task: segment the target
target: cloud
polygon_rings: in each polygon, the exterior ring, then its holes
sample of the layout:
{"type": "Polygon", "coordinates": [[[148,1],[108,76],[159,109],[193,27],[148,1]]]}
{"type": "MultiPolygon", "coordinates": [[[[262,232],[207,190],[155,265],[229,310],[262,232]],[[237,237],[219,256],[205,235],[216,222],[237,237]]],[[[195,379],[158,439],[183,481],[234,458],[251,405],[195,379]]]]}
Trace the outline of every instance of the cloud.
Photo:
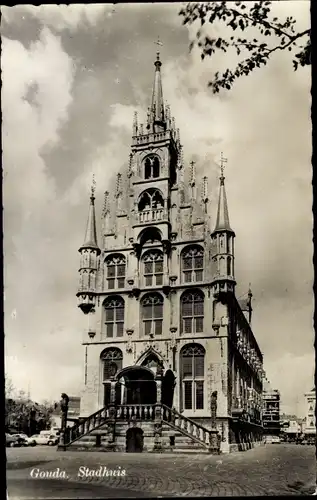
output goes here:
{"type": "Polygon", "coordinates": [[[6,313],[5,322],[6,332],[9,332],[10,356],[17,360],[22,359],[27,343],[31,347],[28,358],[30,363],[36,355],[36,345],[41,344],[41,339],[56,321],[53,314],[46,316],[47,310],[41,305],[41,297],[50,302],[49,281],[46,276],[48,267],[57,272],[62,256],[62,250],[57,236],[62,218],[59,201],[56,197],[55,185],[42,157],[43,147],[50,148],[58,144],[60,127],[67,119],[69,106],[72,100],[73,65],[72,61],[62,48],[59,39],[53,35],[48,28],[43,28],[37,42],[31,44],[28,51],[19,42],[3,38],[2,70],[3,80],[2,92],[4,191],[5,219],[4,224],[6,311],[16,310],[16,317],[6,313]],[[28,93],[32,85],[35,91],[29,100],[28,93]],[[55,252],[50,252],[54,240],[55,252]]]}
{"type": "Polygon", "coordinates": [[[109,5],[96,4],[84,5],[77,4],[71,5],[41,5],[37,6],[31,5],[18,6],[18,10],[6,6],[2,7],[2,13],[5,19],[9,22],[13,20],[17,14],[22,18],[26,14],[30,15],[45,25],[55,29],[57,31],[61,31],[65,29],[75,30],[79,28],[81,25],[86,24],[93,26],[98,20],[107,11],[106,15],[111,16],[113,12],[113,6],[109,5]]]}

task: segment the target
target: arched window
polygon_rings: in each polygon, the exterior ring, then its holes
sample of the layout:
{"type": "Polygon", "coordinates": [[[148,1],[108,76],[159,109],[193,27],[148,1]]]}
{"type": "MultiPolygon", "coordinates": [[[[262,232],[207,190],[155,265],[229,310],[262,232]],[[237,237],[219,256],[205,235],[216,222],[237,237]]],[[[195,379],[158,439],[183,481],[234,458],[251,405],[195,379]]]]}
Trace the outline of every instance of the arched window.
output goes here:
{"type": "Polygon", "coordinates": [[[121,350],[117,348],[109,348],[102,351],[101,358],[103,362],[103,380],[105,381],[116,375],[116,373],[122,369],[123,354],[121,350]]]}
{"type": "Polygon", "coordinates": [[[203,332],[204,312],[204,296],[202,292],[199,291],[185,292],[181,298],[181,333],[199,333],[203,332]]]}
{"type": "Polygon", "coordinates": [[[139,211],[143,211],[157,209],[163,209],[164,207],[164,200],[162,195],[160,191],[156,189],[152,188],[148,190],[143,192],[140,197],[138,205],[138,209],[139,211]]]}
{"type": "MultiPolygon", "coordinates": [[[[116,375],[122,368],[123,357],[121,349],[116,348],[108,348],[101,353],[101,359],[103,367],[102,367],[104,390],[104,406],[106,406],[110,403],[111,391],[111,386],[110,379],[116,375]]],[[[120,386],[121,385],[117,384],[116,389],[116,401],[120,403],[120,386]]]]}
{"type": "Polygon", "coordinates": [[[160,251],[153,251],[147,252],[143,257],[143,262],[144,282],[145,286],[149,286],[162,285],[163,283],[163,253],[160,251]]]}
{"type": "Polygon", "coordinates": [[[126,263],[125,256],[118,254],[116,255],[110,255],[106,260],[107,275],[106,277],[107,279],[108,289],[124,288],[125,284],[126,263]]]}
{"type": "Polygon", "coordinates": [[[160,231],[156,228],[150,227],[143,230],[140,234],[140,239],[139,237],[140,245],[142,246],[150,244],[152,244],[156,245],[161,244],[162,239],[162,235],[160,231]]]}
{"type": "Polygon", "coordinates": [[[162,296],[159,294],[149,294],[144,296],[141,302],[142,312],[143,329],[144,335],[148,335],[152,333],[156,335],[162,335],[163,317],[163,305],[164,301],[162,296]]]}
{"type": "Polygon", "coordinates": [[[204,365],[205,355],[205,350],[200,344],[190,344],[183,347],[181,351],[181,369],[182,391],[182,407],[186,410],[198,410],[204,408],[204,385],[205,369],[204,365]]]}
{"type": "Polygon", "coordinates": [[[145,161],[144,164],[144,175],[145,179],[156,178],[160,176],[160,165],[159,158],[156,156],[148,156],[145,161]]]}
{"type": "Polygon", "coordinates": [[[118,337],[123,337],[124,321],[124,300],[120,297],[109,297],[104,303],[105,316],[106,334],[107,338],[118,337]]]}
{"type": "Polygon", "coordinates": [[[187,283],[192,282],[203,281],[204,257],[204,251],[202,247],[196,246],[194,247],[185,248],[182,253],[182,258],[181,260],[182,264],[182,268],[183,282],[187,283]]]}

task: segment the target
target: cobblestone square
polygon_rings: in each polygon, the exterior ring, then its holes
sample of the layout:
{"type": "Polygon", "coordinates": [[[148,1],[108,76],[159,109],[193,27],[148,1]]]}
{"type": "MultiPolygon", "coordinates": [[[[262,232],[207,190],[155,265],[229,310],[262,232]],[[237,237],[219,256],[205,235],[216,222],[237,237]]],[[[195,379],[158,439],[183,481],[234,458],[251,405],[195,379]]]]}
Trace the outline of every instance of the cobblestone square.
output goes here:
{"type": "Polygon", "coordinates": [[[188,454],[133,454],[86,452],[60,452],[46,447],[7,449],[7,481],[10,500],[23,500],[29,498],[101,498],[187,496],[240,496],[295,495],[312,494],[314,490],[316,471],[315,451],[313,446],[283,445],[262,446],[248,451],[217,456],[188,454]],[[97,470],[103,465],[108,470],[122,469],[126,471],[125,476],[115,477],[78,477],[79,467],[86,467],[90,470],[97,470]],[[65,471],[67,478],[42,479],[31,477],[32,468],[42,471],[53,471],[57,469],[65,471]]]}

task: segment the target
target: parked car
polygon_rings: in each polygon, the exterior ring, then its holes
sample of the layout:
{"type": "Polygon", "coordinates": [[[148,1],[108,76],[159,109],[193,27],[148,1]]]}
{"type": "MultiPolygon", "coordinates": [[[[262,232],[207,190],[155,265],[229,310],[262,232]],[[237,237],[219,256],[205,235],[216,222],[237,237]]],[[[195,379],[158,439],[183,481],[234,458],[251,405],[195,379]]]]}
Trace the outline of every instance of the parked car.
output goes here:
{"type": "Polygon", "coordinates": [[[272,436],[265,436],[263,440],[264,443],[267,444],[271,444],[272,442],[272,436]]]}
{"type": "Polygon", "coordinates": [[[48,445],[52,446],[57,445],[59,441],[59,437],[53,434],[47,433],[42,434],[41,432],[41,434],[33,435],[32,438],[33,439],[35,440],[36,444],[41,445],[48,445]]]}
{"type": "Polygon", "coordinates": [[[280,444],[280,442],[281,442],[279,437],[277,436],[273,436],[271,440],[271,444],[280,444]]]}
{"type": "Polygon", "coordinates": [[[17,441],[19,442],[21,446],[34,446],[36,445],[36,441],[32,438],[34,437],[28,437],[26,434],[22,433],[18,433],[20,434],[15,434],[12,436],[16,437],[17,441]]]}
{"type": "Polygon", "coordinates": [[[18,446],[16,437],[8,433],[5,433],[6,441],[6,446],[12,447],[17,446],[18,446]]]}
{"type": "Polygon", "coordinates": [[[27,446],[27,436],[23,434],[12,434],[11,437],[11,441],[9,444],[10,447],[27,446]]]}

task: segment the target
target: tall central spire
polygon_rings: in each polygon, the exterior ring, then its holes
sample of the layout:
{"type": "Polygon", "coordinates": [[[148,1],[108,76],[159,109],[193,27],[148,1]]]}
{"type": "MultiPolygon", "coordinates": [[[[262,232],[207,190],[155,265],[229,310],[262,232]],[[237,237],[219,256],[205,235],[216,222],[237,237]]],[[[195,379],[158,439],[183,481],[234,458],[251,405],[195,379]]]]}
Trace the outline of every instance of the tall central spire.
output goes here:
{"type": "MultiPolygon", "coordinates": [[[[154,84],[153,85],[152,100],[150,112],[150,121],[154,127],[158,130],[164,128],[165,122],[164,104],[163,97],[162,85],[161,76],[161,68],[162,64],[160,60],[160,54],[161,53],[157,52],[156,61],[154,62],[155,68],[154,84]]],[[[158,40],[156,43],[159,45],[163,44],[158,40]]]]}

